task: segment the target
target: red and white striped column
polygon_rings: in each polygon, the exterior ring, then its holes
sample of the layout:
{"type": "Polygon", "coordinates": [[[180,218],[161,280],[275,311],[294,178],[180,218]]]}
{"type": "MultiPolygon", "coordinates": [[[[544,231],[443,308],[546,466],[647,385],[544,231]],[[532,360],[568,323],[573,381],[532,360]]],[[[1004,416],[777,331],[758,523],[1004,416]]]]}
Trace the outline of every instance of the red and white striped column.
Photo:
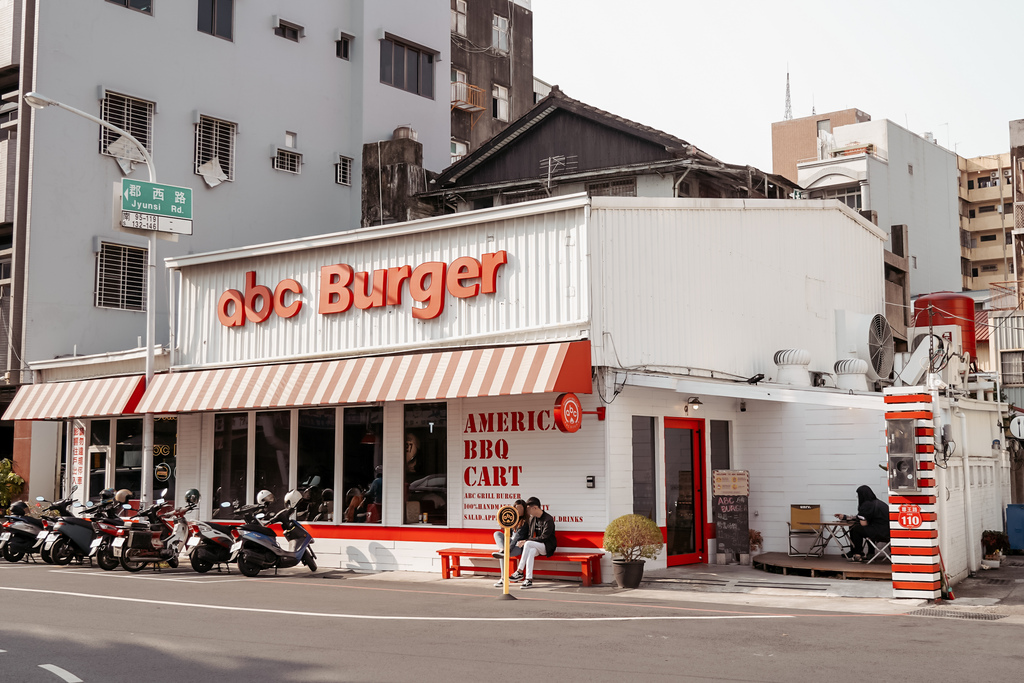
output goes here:
{"type": "Polygon", "coordinates": [[[941,597],[941,578],[936,507],[935,461],[934,456],[936,441],[933,398],[923,387],[893,387],[884,389],[885,419],[914,419],[914,426],[917,468],[917,489],[912,491],[888,489],[892,559],[892,580],[894,597],[933,599],[941,597]]]}

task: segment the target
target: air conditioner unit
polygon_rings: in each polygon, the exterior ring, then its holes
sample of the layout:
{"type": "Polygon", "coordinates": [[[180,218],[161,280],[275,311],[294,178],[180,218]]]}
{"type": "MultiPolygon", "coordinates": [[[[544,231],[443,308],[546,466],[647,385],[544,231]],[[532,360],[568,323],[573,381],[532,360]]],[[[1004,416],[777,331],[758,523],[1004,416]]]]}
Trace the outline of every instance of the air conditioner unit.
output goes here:
{"type": "Polygon", "coordinates": [[[1012,176],[1012,169],[1004,169],[1003,171],[1004,177],[1008,178],[1012,176]]]}
{"type": "Polygon", "coordinates": [[[990,178],[994,180],[994,179],[998,179],[998,171],[992,171],[990,174],[990,178]]]}
{"type": "Polygon", "coordinates": [[[955,387],[961,387],[963,383],[963,373],[969,366],[961,359],[962,349],[962,328],[956,325],[937,325],[930,328],[926,326],[907,328],[907,338],[910,352],[900,354],[895,363],[896,367],[897,385],[913,386],[925,382],[929,369],[929,355],[935,358],[936,373],[944,384],[955,387]]]}

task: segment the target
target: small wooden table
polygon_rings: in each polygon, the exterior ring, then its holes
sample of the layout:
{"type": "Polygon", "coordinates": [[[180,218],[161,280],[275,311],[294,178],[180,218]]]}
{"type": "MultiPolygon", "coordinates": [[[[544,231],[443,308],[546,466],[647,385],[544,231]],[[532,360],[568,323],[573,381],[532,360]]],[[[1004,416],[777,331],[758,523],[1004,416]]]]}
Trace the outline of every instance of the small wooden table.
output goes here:
{"type": "Polygon", "coordinates": [[[842,555],[844,544],[850,545],[849,528],[855,523],[847,521],[836,521],[834,522],[805,522],[806,526],[817,528],[817,534],[812,544],[808,554],[820,557],[824,554],[830,542],[834,540],[842,555]]]}

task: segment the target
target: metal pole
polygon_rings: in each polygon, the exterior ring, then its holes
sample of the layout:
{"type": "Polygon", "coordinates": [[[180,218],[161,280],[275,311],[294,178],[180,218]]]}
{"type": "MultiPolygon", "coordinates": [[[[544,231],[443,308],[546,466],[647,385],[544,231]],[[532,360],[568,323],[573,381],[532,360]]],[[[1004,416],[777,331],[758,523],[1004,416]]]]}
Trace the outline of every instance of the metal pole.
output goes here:
{"type": "MultiPolygon", "coordinates": [[[[154,287],[156,266],[155,254],[156,244],[156,231],[150,231],[148,238],[148,264],[146,282],[146,331],[145,386],[150,387],[154,372],[154,361],[153,342],[155,335],[154,287]]],[[[47,106],[55,106],[115,132],[132,142],[142,155],[147,167],[150,183],[156,182],[155,166],[152,157],[141,142],[127,131],[88,113],[35,92],[29,92],[23,98],[34,108],[41,108],[47,106]]],[[[152,499],[153,467],[154,414],[148,413],[143,416],[143,444],[142,477],[140,496],[142,506],[148,505],[152,499]]]]}

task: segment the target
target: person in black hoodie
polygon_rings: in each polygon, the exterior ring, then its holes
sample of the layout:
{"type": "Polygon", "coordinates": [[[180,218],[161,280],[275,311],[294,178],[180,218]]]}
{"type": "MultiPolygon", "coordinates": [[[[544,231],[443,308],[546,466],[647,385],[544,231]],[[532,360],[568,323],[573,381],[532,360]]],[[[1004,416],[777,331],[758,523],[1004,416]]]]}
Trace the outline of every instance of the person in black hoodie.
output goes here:
{"type": "Polygon", "coordinates": [[[533,587],[532,579],[535,559],[538,555],[550,556],[554,554],[556,548],[555,525],[553,517],[544,511],[538,498],[530,497],[526,502],[526,508],[529,519],[525,540],[519,540],[516,545],[522,548],[522,558],[517,571],[510,576],[510,580],[515,581],[523,580],[521,589],[528,589],[533,587]]]}
{"type": "Polygon", "coordinates": [[[838,519],[855,523],[849,528],[851,547],[843,556],[854,561],[860,561],[864,559],[864,538],[869,538],[877,543],[884,543],[890,540],[889,508],[885,502],[878,500],[870,487],[862,484],[857,490],[858,500],[858,512],[856,516],[850,516],[842,514],[835,514],[838,519]]]}

